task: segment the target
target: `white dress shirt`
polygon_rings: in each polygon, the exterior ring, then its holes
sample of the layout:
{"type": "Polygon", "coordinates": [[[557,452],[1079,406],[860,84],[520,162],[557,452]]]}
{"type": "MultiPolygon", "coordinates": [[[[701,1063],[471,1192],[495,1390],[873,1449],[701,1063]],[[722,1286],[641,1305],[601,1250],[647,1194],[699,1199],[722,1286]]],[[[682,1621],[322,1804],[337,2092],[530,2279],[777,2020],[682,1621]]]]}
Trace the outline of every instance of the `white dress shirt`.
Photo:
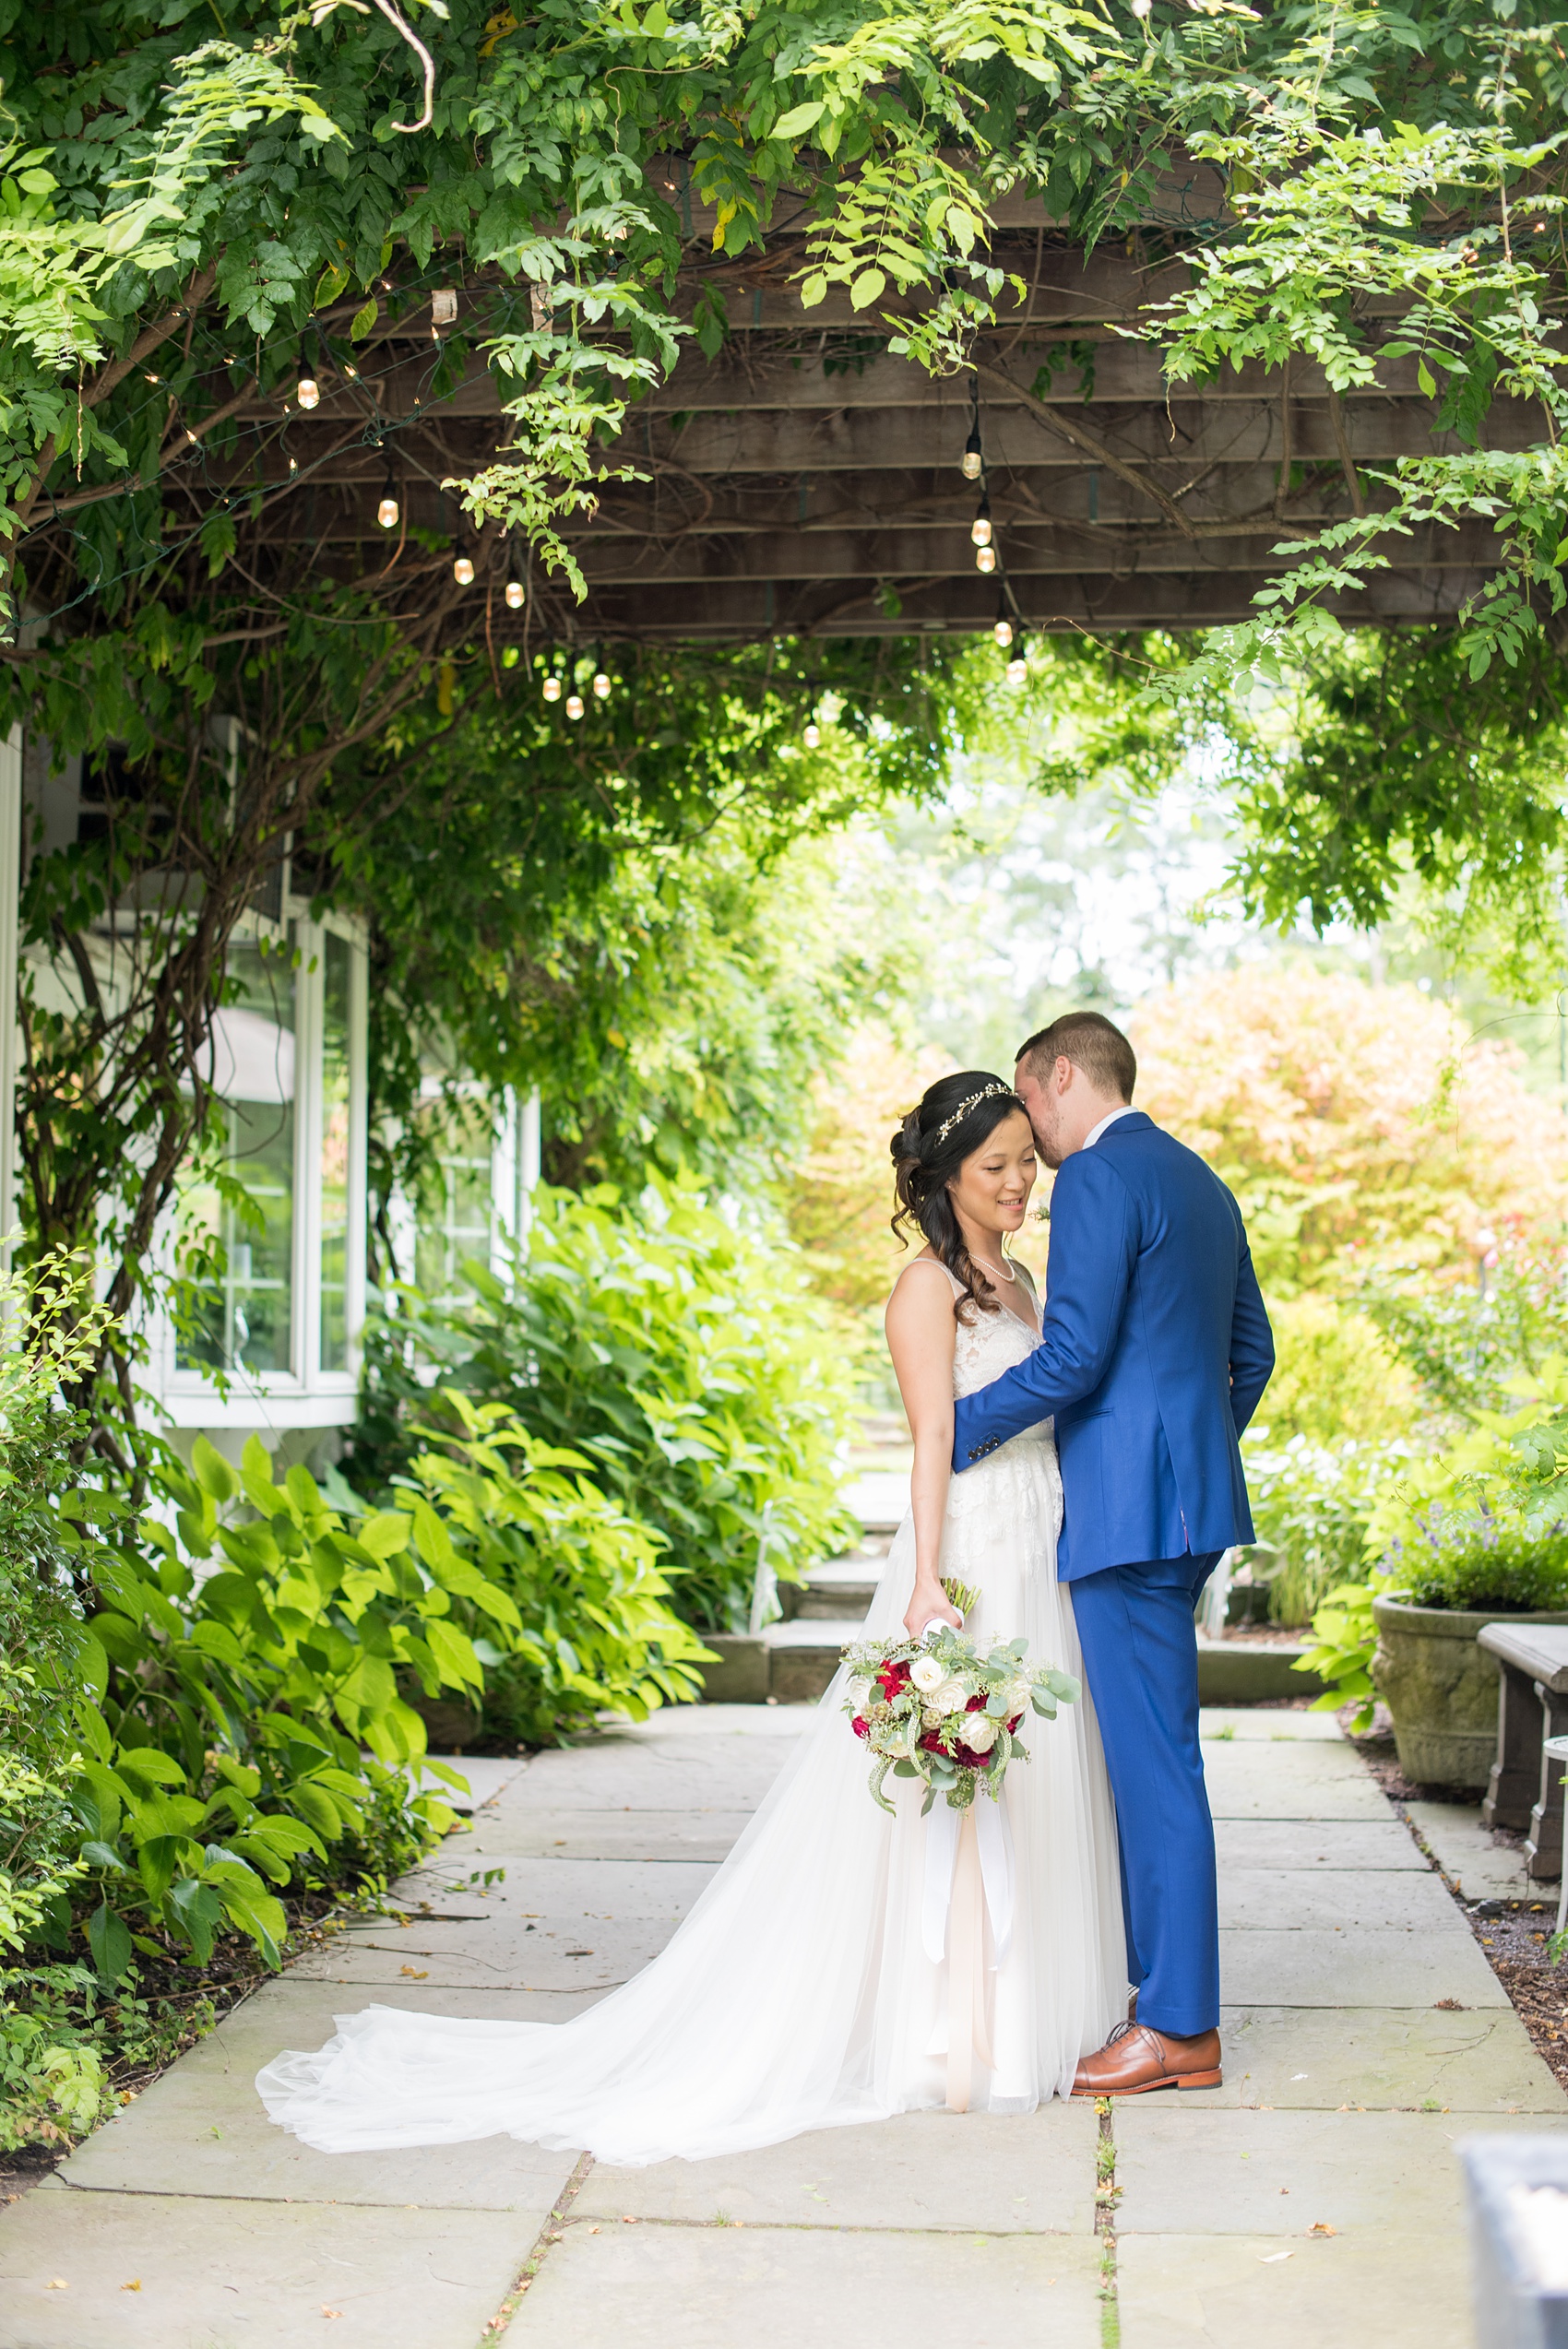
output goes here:
{"type": "Polygon", "coordinates": [[[1109,1128],[1118,1120],[1133,1112],[1134,1104],[1122,1104],[1111,1110],[1092,1128],[1081,1146],[1085,1149],[1093,1147],[1109,1128]]]}

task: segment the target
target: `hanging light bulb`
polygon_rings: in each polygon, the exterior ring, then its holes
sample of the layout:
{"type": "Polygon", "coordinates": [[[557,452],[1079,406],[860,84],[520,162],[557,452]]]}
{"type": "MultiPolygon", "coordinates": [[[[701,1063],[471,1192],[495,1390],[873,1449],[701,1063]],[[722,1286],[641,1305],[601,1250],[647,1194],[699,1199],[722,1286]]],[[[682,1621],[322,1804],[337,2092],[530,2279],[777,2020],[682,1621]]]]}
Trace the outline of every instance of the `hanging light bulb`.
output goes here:
{"type": "Polygon", "coordinates": [[[585,705],[580,694],[575,692],[566,700],[565,708],[568,718],[575,721],[581,719],[584,714],[585,705]]]}
{"type": "Polygon", "coordinates": [[[807,723],[803,730],[802,740],[806,749],[814,751],[820,746],[821,737],[820,730],[814,720],[807,723]]]}
{"type": "Polygon", "coordinates": [[[513,579],[506,583],[505,590],[505,600],[508,608],[515,611],[522,608],[527,598],[523,584],[513,579]]]}
{"type": "Polygon", "coordinates": [[[454,559],[453,573],[455,581],[461,586],[472,585],[475,574],[473,563],[466,553],[460,553],[454,559]]]}
{"type": "Polygon", "coordinates": [[[977,548],[975,560],[977,570],[983,575],[990,575],[996,568],[997,557],[995,550],[987,543],[977,548]]]}
{"type": "Polygon", "coordinates": [[[558,676],[551,674],[544,678],[542,685],[542,694],[546,702],[552,704],[560,700],[562,694],[562,682],[558,676]]]}
{"type": "Polygon", "coordinates": [[[965,479],[972,481],[980,479],[983,469],[983,459],[978,421],[972,426],[967,440],[961,460],[961,470],[965,479]]]}
{"type": "Polygon", "coordinates": [[[1007,683],[1013,687],[1020,686],[1026,682],[1028,670],[1024,646],[1021,639],[1012,658],[1006,664],[1005,676],[1007,683]]]}
{"type": "Polygon", "coordinates": [[[311,372],[303,340],[300,351],[299,374],[295,396],[300,408],[307,411],[315,409],[319,403],[320,394],[319,386],[311,372]]]}
{"type": "Polygon", "coordinates": [[[612,680],[606,672],[600,670],[595,674],[592,682],[592,690],[595,697],[601,701],[607,701],[612,692],[612,680]]]}
{"type": "Polygon", "coordinates": [[[971,540],[979,548],[989,547],[992,538],[992,527],[989,506],[989,494],[983,496],[971,528],[971,540]]]}
{"type": "Polygon", "coordinates": [[[390,530],[398,527],[399,519],[399,506],[390,467],[388,463],[384,492],[377,508],[377,521],[382,528],[390,530]]]}
{"type": "Polygon", "coordinates": [[[1010,620],[1004,616],[998,618],[993,626],[992,632],[995,642],[1000,648],[1006,649],[1013,642],[1014,631],[1010,620]]]}

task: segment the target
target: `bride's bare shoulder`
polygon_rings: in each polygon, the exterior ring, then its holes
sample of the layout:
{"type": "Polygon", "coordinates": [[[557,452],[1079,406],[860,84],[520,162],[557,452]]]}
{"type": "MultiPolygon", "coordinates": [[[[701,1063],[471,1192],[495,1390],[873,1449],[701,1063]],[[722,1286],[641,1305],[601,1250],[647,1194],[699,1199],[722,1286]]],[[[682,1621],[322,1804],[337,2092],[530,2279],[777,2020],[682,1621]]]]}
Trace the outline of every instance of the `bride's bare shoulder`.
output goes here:
{"type": "Polygon", "coordinates": [[[900,1329],[932,1331],[940,1323],[952,1323],[952,1299],[962,1292],[963,1286],[931,1252],[923,1252],[902,1269],[889,1297],[885,1318],[889,1338],[896,1337],[900,1329]]]}

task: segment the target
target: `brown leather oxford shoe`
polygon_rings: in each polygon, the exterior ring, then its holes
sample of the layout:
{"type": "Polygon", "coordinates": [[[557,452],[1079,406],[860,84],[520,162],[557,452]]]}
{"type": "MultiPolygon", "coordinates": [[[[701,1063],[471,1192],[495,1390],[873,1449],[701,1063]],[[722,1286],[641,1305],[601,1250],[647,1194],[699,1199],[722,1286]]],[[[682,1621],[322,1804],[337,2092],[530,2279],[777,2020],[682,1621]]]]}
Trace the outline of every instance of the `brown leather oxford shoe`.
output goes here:
{"type": "Polygon", "coordinates": [[[1220,2039],[1218,2030],[1182,2038],[1131,2023],[1115,2025],[1103,2049],[1079,2061],[1072,2093],[1075,2097],[1090,2098],[1140,2094],[1164,2088],[1193,2089],[1217,2087],[1222,2084],[1220,2039]]]}

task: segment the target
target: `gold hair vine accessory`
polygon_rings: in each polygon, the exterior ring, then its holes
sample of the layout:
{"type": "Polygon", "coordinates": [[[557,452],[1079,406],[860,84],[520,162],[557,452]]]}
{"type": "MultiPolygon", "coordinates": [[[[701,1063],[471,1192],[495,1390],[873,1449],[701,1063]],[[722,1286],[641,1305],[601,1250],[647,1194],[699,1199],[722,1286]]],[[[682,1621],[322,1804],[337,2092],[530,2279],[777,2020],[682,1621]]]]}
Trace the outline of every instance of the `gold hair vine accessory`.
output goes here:
{"type": "Polygon", "coordinates": [[[963,1101],[956,1111],[938,1128],[934,1139],[939,1145],[953,1129],[963,1121],[973,1109],[987,1099],[998,1096],[1005,1096],[1016,1098],[1012,1088],[999,1083],[992,1083],[963,1101]]]}

